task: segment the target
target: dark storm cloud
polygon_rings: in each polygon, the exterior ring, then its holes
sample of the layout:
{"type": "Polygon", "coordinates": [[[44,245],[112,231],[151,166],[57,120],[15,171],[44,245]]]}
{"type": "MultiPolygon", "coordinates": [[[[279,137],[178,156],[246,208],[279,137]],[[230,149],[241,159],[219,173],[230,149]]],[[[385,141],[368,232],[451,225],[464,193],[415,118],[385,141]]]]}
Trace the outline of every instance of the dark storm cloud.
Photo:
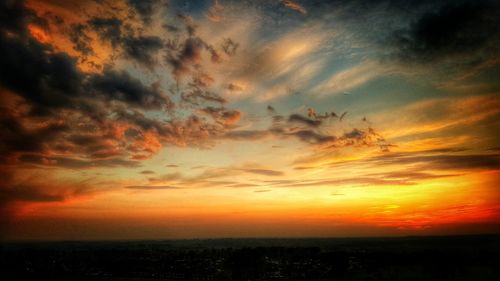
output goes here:
{"type": "MultiPolygon", "coordinates": [[[[488,0],[440,0],[436,1],[428,0],[416,1],[394,0],[362,0],[348,1],[341,0],[337,1],[316,1],[312,3],[307,3],[308,15],[318,18],[329,16],[334,11],[334,16],[352,36],[346,38],[345,42],[359,41],[376,50],[378,59],[385,63],[417,64],[426,67],[432,67],[435,79],[441,83],[452,78],[461,78],[464,74],[482,72],[493,72],[490,68],[498,65],[500,35],[498,31],[500,24],[500,2],[488,0]]],[[[335,24],[330,27],[335,28],[335,24]]]]}
{"type": "Polygon", "coordinates": [[[163,48],[164,44],[162,40],[158,37],[154,36],[140,36],[138,37],[127,37],[123,39],[123,48],[126,56],[148,67],[154,66],[154,57],[157,52],[163,48]]]}
{"type": "Polygon", "coordinates": [[[43,113],[44,109],[53,108],[58,108],[67,106],[74,97],[82,94],[82,83],[83,76],[76,68],[76,60],[63,53],[53,53],[51,48],[41,44],[31,38],[27,38],[24,40],[18,40],[0,35],[0,71],[0,84],[4,87],[14,91],[33,103],[34,107],[33,110],[43,113]]]}
{"type": "Polygon", "coordinates": [[[122,148],[119,143],[114,136],[110,136],[106,135],[78,132],[73,132],[73,134],[67,134],[64,139],[68,142],[64,143],[69,146],[67,150],[72,152],[71,146],[79,148],[72,151],[76,153],[87,155],[91,159],[107,159],[115,157],[122,157],[126,156],[126,149],[122,148]]]}
{"type": "Polygon", "coordinates": [[[196,65],[201,59],[201,53],[204,48],[204,45],[202,40],[196,37],[192,38],[190,37],[183,43],[181,51],[177,54],[169,54],[167,61],[172,67],[174,76],[179,79],[188,74],[190,70],[191,65],[196,65]]]}
{"type": "MultiPolygon", "coordinates": [[[[161,135],[167,134],[167,130],[165,127],[165,123],[156,119],[149,118],[145,116],[142,112],[135,110],[129,109],[122,107],[118,108],[114,108],[114,112],[116,120],[122,121],[129,124],[134,124],[145,131],[154,130],[161,135]]],[[[127,136],[132,138],[136,138],[141,136],[141,131],[133,130],[135,129],[131,129],[127,131],[128,135],[127,136]]]]}
{"type": "Polygon", "coordinates": [[[27,31],[25,27],[28,22],[36,21],[40,21],[32,10],[28,10],[24,8],[24,1],[20,0],[8,0],[0,2],[0,25],[3,32],[8,32],[19,33],[25,35],[27,31]]]}
{"type": "Polygon", "coordinates": [[[122,39],[122,33],[121,28],[123,24],[122,20],[115,18],[93,18],[87,23],[100,37],[104,41],[109,41],[114,47],[121,43],[122,39]]]}
{"type": "Polygon", "coordinates": [[[76,51],[77,50],[78,51],[83,55],[82,58],[84,58],[94,53],[90,43],[91,39],[89,35],[87,35],[85,31],[86,27],[85,25],[80,23],[81,24],[75,24],[71,26],[71,30],[69,34],[69,38],[73,44],[76,51]]]}
{"type": "Polygon", "coordinates": [[[131,7],[137,12],[144,23],[148,24],[151,22],[151,18],[155,12],[156,12],[158,7],[163,4],[164,6],[166,1],[162,0],[127,0],[128,3],[130,7],[131,7]]]}
{"type": "Polygon", "coordinates": [[[69,131],[69,127],[63,124],[53,124],[40,129],[32,130],[27,129],[16,119],[8,117],[4,117],[0,115],[0,124],[2,129],[1,134],[0,155],[4,157],[13,151],[24,152],[36,152],[42,149],[45,143],[55,140],[60,133],[69,131]]]}
{"type": "MultiPolygon", "coordinates": [[[[153,153],[145,142],[129,146],[120,141],[120,136],[113,133],[119,125],[116,121],[129,122],[121,126],[135,126],[144,130],[156,130],[159,134],[165,132],[160,129],[166,125],[159,121],[146,118],[140,111],[150,109],[172,109],[172,103],[160,90],[157,84],[147,86],[124,71],[117,71],[110,68],[104,69],[102,73],[85,73],[78,69],[75,59],[64,53],[57,52],[48,45],[38,42],[26,32],[26,24],[32,20],[24,19],[25,28],[14,35],[2,26],[0,36],[0,86],[5,90],[22,99],[20,104],[27,109],[21,114],[14,108],[5,108],[0,116],[2,128],[0,151],[3,157],[2,162],[13,157],[19,160],[43,164],[54,163],[58,166],[72,167],[115,166],[119,165],[132,166],[136,163],[125,159],[132,151],[127,147],[142,147],[138,150],[153,153]],[[42,155],[47,151],[65,153],[75,153],[78,157],[56,158],[46,158],[42,155]],[[116,104],[105,104],[112,101],[120,101],[126,105],[127,111],[123,110],[116,104]],[[30,152],[30,156],[20,157],[22,153],[30,152]],[[113,159],[89,160],[95,158],[108,158],[117,157],[113,159]],[[87,142],[78,141],[85,135],[87,142]]],[[[139,134],[134,139],[140,141],[143,135],[139,134]]]]}
{"type": "MultiPolygon", "coordinates": [[[[179,81],[186,77],[191,77],[196,84],[198,72],[201,68],[201,61],[204,52],[208,52],[212,63],[222,63],[222,58],[217,49],[201,37],[196,35],[196,30],[197,26],[194,23],[192,17],[180,14],[178,16],[184,23],[187,29],[187,36],[180,40],[167,40],[166,57],[167,63],[171,66],[174,77],[179,81]]],[[[204,85],[197,84],[197,86],[202,86],[204,85]]]]}
{"type": "Polygon", "coordinates": [[[488,53],[493,52],[498,53],[498,45],[500,37],[498,31],[500,24],[500,5],[498,1],[451,1],[438,8],[426,12],[405,30],[397,31],[395,35],[397,42],[401,49],[400,56],[404,58],[424,62],[442,59],[450,56],[461,55],[469,56],[478,52],[484,52],[488,53]]]}
{"type": "Polygon", "coordinates": [[[101,40],[106,42],[110,42],[113,47],[119,47],[122,51],[124,57],[131,59],[148,68],[151,69],[156,65],[155,56],[165,45],[162,39],[156,36],[134,35],[130,32],[130,27],[121,20],[115,17],[105,18],[96,17],[89,20],[86,25],[81,24],[73,26],[70,38],[71,38],[77,49],[83,49],[87,54],[92,52],[89,44],[90,38],[88,34],[89,29],[95,31],[101,40]]]}
{"type": "Polygon", "coordinates": [[[311,127],[317,127],[321,125],[323,123],[319,120],[314,120],[307,117],[303,116],[299,114],[293,114],[289,116],[288,121],[289,122],[293,122],[298,123],[311,127]]]}
{"type": "Polygon", "coordinates": [[[90,77],[89,84],[93,90],[95,90],[97,94],[107,99],[121,100],[131,104],[146,108],[160,108],[169,103],[167,99],[160,91],[158,87],[154,87],[154,85],[148,87],[143,84],[138,79],[133,77],[127,71],[117,71],[110,69],[105,69],[102,74],[97,74],[90,77]]]}

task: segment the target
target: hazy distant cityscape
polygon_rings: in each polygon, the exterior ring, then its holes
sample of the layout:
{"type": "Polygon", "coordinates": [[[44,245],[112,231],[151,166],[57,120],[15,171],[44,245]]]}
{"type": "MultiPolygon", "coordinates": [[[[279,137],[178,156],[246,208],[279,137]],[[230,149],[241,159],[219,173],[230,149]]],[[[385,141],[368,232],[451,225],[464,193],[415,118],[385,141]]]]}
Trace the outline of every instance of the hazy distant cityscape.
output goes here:
{"type": "Polygon", "coordinates": [[[97,242],[27,242],[9,243],[2,245],[1,266],[2,280],[207,280],[361,280],[365,281],[400,280],[499,280],[500,276],[500,236],[458,236],[454,237],[394,238],[297,239],[232,239],[198,240],[97,242]]]}

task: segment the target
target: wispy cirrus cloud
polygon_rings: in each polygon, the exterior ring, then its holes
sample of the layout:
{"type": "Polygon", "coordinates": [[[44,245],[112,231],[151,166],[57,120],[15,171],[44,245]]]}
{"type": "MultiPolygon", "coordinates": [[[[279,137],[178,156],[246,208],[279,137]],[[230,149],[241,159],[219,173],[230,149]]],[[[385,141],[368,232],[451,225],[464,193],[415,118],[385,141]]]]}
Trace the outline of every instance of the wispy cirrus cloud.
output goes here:
{"type": "Polygon", "coordinates": [[[126,186],[125,188],[129,189],[142,190],[164,190],[175,189],[179,188],[174,186],[158,185],[134,185],[130,186],[126,186]]]}
{"type": "Polygon", "coordinates": [[[335,73],[330,77],[313,88],[311,92],[322,96],[340,94],[345,94],[349,91],[361,86],[374,79],[391,73],[389,67],[373,61],[364,61],[359,64],[335,73]]]}

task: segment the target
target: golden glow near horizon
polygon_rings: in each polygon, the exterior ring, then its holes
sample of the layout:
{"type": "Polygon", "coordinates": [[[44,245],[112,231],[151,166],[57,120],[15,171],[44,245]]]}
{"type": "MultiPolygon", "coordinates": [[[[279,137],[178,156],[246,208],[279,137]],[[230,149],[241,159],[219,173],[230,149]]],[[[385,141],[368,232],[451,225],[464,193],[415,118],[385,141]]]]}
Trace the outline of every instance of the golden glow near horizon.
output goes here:
{"type": "MultiPolygon", "coordinates": [[[[500,116],[499,83],[494,77],[499,71],[498,51],[484,54],[498,39],[465,38],[478,40],[466,51],[453,42],[454,33],[440,35],[453,43],[436,43],[411,28],[425,29],[429,13],[442,21],[440,10],[456,8],[437,5],[414,15],[416,24],[409,26],[404,14],[363,6],[362,17],[345,20],[357,2],[341,8],[326,3],[309,7],[304,0],[262,4],[219,1],[215,10],[210,1],[190,4],[158,1],[136,6],[136,1],[80,1],[76,3],[54,0],[4,3],[2,9],[19,11],[19,26],[2,27],[1,50],[18,49],[19,62],[32,65],[32,73],[3,59],[13,69],[0,80],[1,121],[3,127],[0,196],[1,224],[0,239],[143,239],[233,237],[306,237],[462,234],[500,232],[500,158],[498,133],[500,116]],[[387,29],[387,18],[392,18],[409,29],[387,29]],[[380,29],[373,34],[363,17],[380,29]],[[389,46],[376,38],[392,38],[389,46]],[[403,40],[396,34],[404,34],[411,39],[403,40]],[[26,84],[14,82],[13,74],[26,84]]],[[[471,19],[463,25],[489,29],[491,19],[471,19]]]]}

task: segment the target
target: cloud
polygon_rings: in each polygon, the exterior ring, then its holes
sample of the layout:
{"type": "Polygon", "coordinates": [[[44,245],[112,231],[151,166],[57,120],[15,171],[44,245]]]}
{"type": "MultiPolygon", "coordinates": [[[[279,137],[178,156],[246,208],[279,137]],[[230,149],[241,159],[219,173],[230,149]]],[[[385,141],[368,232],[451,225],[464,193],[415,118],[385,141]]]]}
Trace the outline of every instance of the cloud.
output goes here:
{"type": "Polygon", "coordinates": [[[403,163],[420,163],[427,167],[431,167],[437,169],[441,169],[445,170],[452,169],[466,170],[477,169],[482,169],[487,170],[500,168],[500,155],[482,155],[478,154],[476,155],[442,155],[428,156],[402,157],[394,161],[396,162],[403,163]]]}
{"type": "Polygon", "coordinates": [[[227,132],[221,137],[225,139],[236,140],[256,140],[264,138],[269,136],[273,134],[270,131],[266,130],[232,130],[227,132]]]}
{"type": "MultiPolygon", "coordinates": [[[[89,168],[103,166],[119,166],[136,167],[140,160],[147,159],[160,151],[163,146],[168,144],[179,145],[210,146],[213,138],[221,135],[238,122],[241,115],[240,111],[228,109],[218,110],[213,121],[195,116],[209,104],[221,104],[227,101],[219,95],[206,89],[211,78],[197,70],[193,75],[193,84],[187,85],[180,95],[180,100],[165,93],[160,80],[146,85],[145,79],[111,64],[88,71],[82,69],[76,58],[51,43],[39,42],[27,29],[30,24],[46,25],[44,20],[18,2],[12,2],[5,9],[24,18],[2,26],[0,34],[0,62],[3,66],[0,70],[0,97],[3,102],[8,102],[0,116],[0,122],[6,129],[0,137],[2,162],[17,161],[39,166],[45,165],[70,168],[89,168]],[[178,103],[189,103],[189,109],[183,108],[182,114],[178,114],[178,103]],[[156,110],[155,116],[149,113],[156,110]]],[[[114,46],[122,58],[144,65],[152,65],[157,52],[164,48],[160,37],[145,34],[127,22],[127,18],[112,13],[83,19],[76,25],[67,25],[69,40],[77,38],[76,48],[87,54],[94,52],[97,45],[92,41],[96,36],[114,46]]],[[[204,50],[209,50],[212,55],[216,51],[200,39],[188,38],[183,55],[193,58],[196,51],[190,48],[199,43],[204,50]]]]}
{"type": "Polygon", "coordinates": [[[166,61],[170,66],[174,77],[178,84],[184,80],[191,78],[193,83],[188,83],[186,91],[191,92],[196,91],[198,96],[203,93],[207,94],[207,92],[203,89],[209,86],[202,82],[199,78],[204,76],[212,79],[204,70],[204,54],[209,53],[211,64],[219,64],[223,61],[219,51],[200,36],[196,34],[197,27],[192,18],[183,14],[179,14],[178,17],[183,20],[185,25],[187,28],[187,36],[185,35],[178,40],[172,41],[168,41],[166,52],[166,61]]]}
{"type": "Polygon", "coordinates": [[[237,50],[239,46],[239,43],[234,42],[231,38],[225,38],[222,44],[222,48],[223,50],[227,55],[232,56],[236,55],[237,50]]]}
{"type": "Polygon", "coordinates": [[[316,120],[310,119],[299,114],[293,114],[289,116],[288,121],[289,122],[293,123],[294,122],[298,123],[311,127],[318,127],[323,123],[319,120],[316,120]]]}
{"type": "Polygon", "coordinates": [[[286,174],[282,171],[251,163],[245,164],[238,164],[221,167],[193,167],[192,170],[204,169],[196,174],[184,174],[179,172],[175,173],[169,173],[148,178],[149,183],[154,186],[174,186],[180,188],[191,188],[214,187],[220,186],[220,187],[243,188],[260,186],[257,184],[246,181],[241,181],[237,178],[240,177],[244,178],[246,174],[250,174],[254,177],[261,178],[260,176],[267,178],[281,177],[286,174]]]}
{"type": "Polygon", "coordinates": [[[41,190],[37,187],[26,185],[18,185],[12,188],[0,188],[0,204],[2,204],[20,201],[27,202],[59,202],[64,200],[66,198],[60,194],[51,194],[46,191],[41,190]]]}
{"type": "MultiPolygon", "coordinates": [[[[314,23],[310,25],[291,29],[287,27],[282,36],[267,36],[260,34],[257,28],[261,23],[257,21],[256,25],[243,24],[238,20],[235,27],[227,32],[222,45],[222,53],[225,63],[215,69],[215,76],[225,80],[227,84],[237,81],[239,85],[244,85],[244,92],[238,97],[251,97],[260,102],[267,102],[274,99],[282,98],[293,93],[307,92],[309,86],[322,73],[328,60],[324,55],[334,34],[331,30],[323,30],[321,24],[314,23]]],[[[251,24],[254,20],[249,16],[248,20],[251,24]]]]}
{"type": "Polygon", "coordinates": [[[274,187],[287,188],[296,188],[318,186],[327,186],[331,187],[348,186],[369,186],[392,185],[412,185],[416,183],[407,179],[393,178],[384,179],[386,178],[371,176],[353,176],[351,177],[320,178],[306,178],[308,179],[298,178],[290,180],[273,180],[263,181],[263,184],[274,187]]]}
{"type": "Polygon", "coordinates": [[[378,173],[370,174],[370,176],[374,176],[386,179],[398,179],[410,181],[414,181],[434,179],[459,176],[462,174],[436,174],[428,172],[414,171],[394,171],[390,172],[378,173]]]}
{"type": "Polygon", "coordinates": [[[432,136],[438,133],[443,137],[451,133],[457,140],[461,136],[465,136],[470,135],[472,131],[477,135],[484,135],[485,131],[477,130],[482,126],[494,126],[496,118],[500,115],[499,102],[493,95],[474,95],[454,99],[446,98],[434,98],[426,99],[409,104],[387,114],[382,113],[376,116],[375,121],[381,125],[385,135],[391,138],[399,138],[413,136],[423,137],[432,136]],[[400,116],[396,121],[393,116],[400,116]]]}
{"type": "Polygon", "coordinates": [[[133,8],[139,15],[145,24],[150,24],[151,22],[152,16],[157,12],[159,7],[161,7],[161,5],[166,5],[166,2],[162,0],[127,0],[129,6],[133,8]]]}
{"type": "MultiPolygon", "coordinates": [[[[384,76],[401,76],[408,80],[426,83],[432,81],[436,84],[450,86],[468,93],[480,87],[489,92],[494,92],[498,87],[489,81],[483,81],[495,73],[499,54],[497,46],[500,42],[500,37],[494,29],[499,23],[499,4],[495,1],[453,1],[449,0],[433,1],[405,1],[381,0],[375,1],[332,2],[325,1],[311,6],[310,14],[319,17],[328,17],[334,19],[327,29],[338,30],[334,46],[331,49],[340,65],[345,61],[362,63],[332,74],[329,79],[325,79],[315,90],[315,94],[324,95],[340,93],[355,89],[368,82],[384,76]],[[373,68],[362,66],[367,63],[373,68]],[[369,21],[359,20],[368,17],[369,21]]],[[[332,65],[338,64],[332,61],[332,65]]]]}
{"type": "MultiPolygon", "coordinates": [[[[333,187],[342,186],[369,186],[392,185],[415,185],[422,181],[443,178],[460,176],[463,174],[451,173],[444,173],[437,171],[422,171],[407,170],[403,171],[399,170],[392,170],[392,168],[379,164],[377,167],[383,166],[388,172],[375,173],[365,172],[351,176],[347,175],[328,178],[297,178],[289,180],[278,180],[264,181],[263,184],[278,187],[288,187],[293,188],[298,187],[321,186],[329,186],[333,187]]],[[[360,162],[350,163],[355,165],[363,161],[358,161],[360,162]]]]}
{"type": "Polygon", "coordinates": [[[178,54],[170,54],[167,60],[173,68],[173,73],[176,79],[181,79],[183,76],[188,75],[191,70],[190,67],[197,64],[201,63],[201,53],[204,48],[203,40],[196,38],[188,38],[183,44],[182,48],[178,54]]]}
{"type": "Polygon", "coordinates": [[[174,186],[158,185],[134,185],[132,186],[126,186],[125,188],[129,189],[142,190],[166,190],[173,189],[177,189],[179,188],[174,186]]]}
{"type": "MultiPolygon", "coordinates": [[[[355,145],[373,145],[374,131],[358,128],[343,135],[334,135],[324,126],[320,117],[308,118],[296,113],[290,114],[287,125],[276,115],[270,128],[266,130],[234,130],[242,115],[242,111],[225,108],[228,99],[218,94],[216,77],[204,68],[207,57],[213,65],[220,63],[217,49],[203,38],[192,18],[183,15],[179,16],[187,29],[187,34],[179,33],[177,43],[163,46],[161,38],[129,25],[126,17],[108,14],[95,16],[83,22],[89,35],[94,31],[103,42],[107,40],[119,50],[121,58],[150,65],[158,52],[164,50],[177,84],[168,89],[168,94],[163,91],[161,82],[146,84],[147,79],[140,79],[128,71],[118,69],[112,65],[103,67],[101,71],[90,73],[80,70],[73,58],[63,53],[47,52],[42,48],[52,49],[33,40],[33,46],[42,46],[37,56],[63,56],[61,65],[67,65],[64,69],[67,76],[72,76],[60,83],[72,81],[62,95],[65,99],[53,96],[54,90],[48,95],[61,104],[63,114],[55,113],[55,106],[51,105],[43,108],[72,128],[71,133],[61,132],[54,135],[56,141],[46,140],[37,152],[16,159],[27,160],[38,165],[45,163],[65,163],[69,166],[90,167],[94,165],[113,165],[118,162],[127,165],[136,165],[136,161],[147,159],[159,152],[164,145],[171,144],[182,146],[190,145],[210,147],[215,139],[256,139],[272,136],[281,138],[294,137],[305,143],[335,147],[355,145]],[[159,119],[157,114],[148,114],[149,110],[164,111],[170,119],[159,119]],[[84,137],[91,141],[84,143],[76,139],[84,137]],[[307,129],[291,127],[302,124],[307,129]],[[75,121],[82,126],[73,127],[75,121]],[[210,117],[206,119],[200,112],[210,117]]],[[[250,61],[256,58],[258,63],[239,71],[244,77],[272,74],[272,79],[280,79],[293,72],[302,73],[300,65],[313,52],[318,50],[317,43],[321,43],[327,36],[308,35],[304,40],[301,36],[311,33],[307,27],[272,41],[271,48],[266,48],[265,43],[246,58],[250,61]]],[[[221,46],[224,60],[234,55],[239,44],[226,37],[221,46]]],[[[230,85],[234,91],[238,90],[235,82],[221,84],[230,85]]],[[[26,119],[20,126],[28,126],[31,120],[26,119]]],[[[304,76],[297,74],[301,77],[309,77],[315,70],[304,76]]],[[[52,67],[40,67],[47,70],[52,67]]],[[[59,86],[58,80],[53,85],[59,86]]],[[[50,73],[49,77],[58,75],[50,73]]]]}
{"type": "Polygon", "coordinates": [[[217,122],[222,124],[226,126],[232,125],[236,123],[240,120],[241,116],[241,112],[234,110],[227,110],[221,107],[217,108],[213,107],[207,107],[200,110],[201,112],[206,114],[210,116],[217,122]]]}
{"type": "Polygon", "coordinates": [[[26,26],[28,22],[35,19],[35,14],[32,10],[24,9],[24,1],[3,1],[0,5],[0,23],[3,30],[15,33],[20,33],[24,35],[27,31],[26,26]]]}
{"type": "Polygon", "coordinates": [[[69,33],[69,39],[73,44],[73,48],[82,55],[81,57],[82,61],[86,60],[89,56],[95,54],[93,49],[91,45],[91,38],[85,31],[87,25],[81,24],[75,24],[71,26],[71,30],[69,33]]]}
{"type": "Polygon", "coordinates": [[[281,176],[285,174],[281,171],[277,171],[275,170],[263,169],[250,168],[246,169],[242,169],[240,170],[249,173],[261,175],[270,176],[281,176]]]}
{"type": "Polygon", "coordinates": [[[317,180],[291,182],[280,185],[282,187],[298,187],[321,186],[333,186],[331,187],[347,185],[366,186],[389,185],[409,185],[414,184],[406,180],[396,179],[386,179],[371,177],[353,177],[351,178],[337,178],[317,180]]]}
{"type": "Polygon", "coordinates": [[[92,159],[65,157],[52,157],[41,154],[23,154],[17,159],[20,161],[25,163],[43,166],[50,166],[67,168],[74,169],[94,168],[99,167],[136,167],[140,166],[139,161],[118,158],[104,159],[92,159]]]}
{"type": "Polygon", "coordinates": [[[164,47],[164,43],[159,37],[155,36],[139,36],[137,37],[125,37],[122,44],[124,51],[125,55],[130,58],[147,67],[152,68],[155,64],[154,55],[164,47]]]}
{"type": "Polygon", "coordinates": [[[129,59],[150,70],[157,66],[159,62],[156,57],[160,50],[165,49],[165,44],[159,36],[153,35],[144,35],[142,31],[137,34],[130,33],[130,27],[127,18],[123,19],[116,17],[92,17],[84,23],[80,23],[72,25],[71,33],[69,35],[76,49],[83,52],[84,57],[94,53],[94,47],[98,49],[92,38],[93,33],[96,33],[101,42],[109,42],[113,49],[113,53],[117,53],[121,57],[125,59],[129,59]]]}
{"type": "Polygon", "coordinates": [[[46,126],[39,128],[30,130],[25,127],[17,120],[11,116],[4,116],[0,115],[0,123],[3,129],[1,138],[2,142],[0,148],[0,152],[5,158],[11,151],[28,152],[36,152],[42,149],[45,142],[50,142],[56,139],[57,135],[61,133],[69,130],[69,127],[60,123],[47,124],[46,126]]]}
{"type": "Polygon", "coordinates": [[[495,28],[500,23],[499,16],[500,16],[498,3],[493,1],[484,1],[478,2],[465,1],[461,2],[450,2],[443,5],[436,10],[426,12],[412,24],[408,29],[395,32],[396,40],[401,48],[400,53],[401,58],[415,61],[423,63],[430,63],[434,61],[457,56],[474,56],[489,52],[498,53],[494,51],[500,40],[495,28]],[[486,52],[479,52],[482,50],[486,52]]]}
{"type": "Polygon", "coordinates": [[[106,18],[94,17],[88,21],[87,25],[79,24],[81,25],[75,25],[80,31],[78,35],[77,39],[82,36],[88,27],[92,28],[99,36],[103,41],[107,41],[111,42],[112,46],[115,47],[119,45],[122,41],[122,33],[121,29],[123,24],[123,20],[116,18],[106,18]]]}
{"type": "Polygon", "coordinates": [[[253,187],[260,186],[256,184],[246,183],[234,183],[232,184],[227,185],[227,187],[236,188],[242,188],[253,187]]]}
{"type": "MultiPolygon", "coordinates": [[[[294,137],[303,142],[310,144],[319,146],[325,149],[335,149],[350,146],[379,146],[382,151],[388,151],[391,144],[387,141],[370,126],[366,128],[353,128],[341,135],[335,135],[329,132],[330,126],[321,120],[332,118],[333,114],[318,115],[310,108],[310,118],[297,113],[290,114],[286,122],[283,122],[284,117],[280,115],[274,115],[271,117],[272,121],[271,126],[266,130],[233,130],[225,133],[221,138],[235,140],[255,140],[273,136],[283,138],[294,137]],[[303,125],[301,128],[296,125],[303,125]]],[[[267,109],[268,113],[276,114],[275,108],[268,106],[267,109]]]]}
{"type": "Polygon", "coordinates": [[[138,79],[133,77],[125,71],[117,71],[109,69],[105,69],[102,74],[94,74],[89,77],[89,84],[94,93],[106,99],[113,100],[121,100],[133,105],[136,105],[146,109],[159,109],[169,107],[171,103],[166,96],[161,93],[158,87],[154,85],[149,86],[144,86],[138,79]]]}
{"type": "Polygon", "coordinates": [[[75,59],[63,53],[55,53],[47,46],[39,43],[30,37],[25,42],[7,37],[3,31],[0,37],[0,50],[2,54],[0,57],[0,62],[3,66],[0,72],[0,84],[27,99],[33,104],[32,113],[45,114],[50,107],[57,108],[64,107],[76,97],[81,95],[83,89],[81,83],[83,76],[76,68],[76,63],[75,59]],[[29,69],[24,68],[27,65],[31,65],[29,69]]]}
{"type": "Polygon", "coordinates": [[[267,110],[269,114],[275,115],[276,113],[276,111],[274,107],[270,105],[269,104],[266,108],[266,110],[267,110]]]}
{"type": "MultiPolygon", "coordinates": [[[[422,172],[426,170],[459,170],[463,171],[480,170],[494,170],[500,168],[500,154],[459,154],[441,153],[425,151],[419,151],[415,152],[410,152],[390,153],[366,159],[360,160],[358,162],[377,166],[384,165],[411,165],[419,167],[422,172]]],[[[335,163],[335,162],[330,164],[331,168],[344,163],[335,163]]],[[[424,176],[421,174],[412,174],[415,176],[424,176]]],[[[396,174],[389,177],[394,177],[399,174],[396,174]]],[[[402,176],[405,174],[400,174],[398,175],[402,176]]],[[[407,174],[407,176],[411,176],[411,174],[407,174]]]]}
{"type": "Polygon", "coordinates": [[[214,2],[212,6],[208,9],[207,16],[208,19],[213,22],[219,22],[223,20],[225,18],[220,14],[223,12],[224,8],[223,6],[219,4],[217,0],[214,0],[214,2]]]}
{"type": "Polygon", "coordinates": [[[324,135],[320,133],[310,130],[299,130],[292,133],[287,134],[295,136],[302,141],[309,143],[317,144],[330,143],[334,142],[337,138],[337,137],[329,135],[324,135]]]}
{"type": "Polygon", "coordinates": [[[366,61],[359,64],[333,74],[332,76],[319,84],[311,90],[311,91],[320,95],[326,95],[342,93],[357,88],[374,79],[382,75],[387,74],[389,70],[388,67],[384,66],[372,61],[366,61]]]}
{"type": "Polygon", "coordinates": [[[4,227],[8,225],[12,218],[14,218],[23,207],[30,204],[34,204],[38,205],[45,204],[61,203],[70,200],[88,197],[95,194],[100,191],[92,185],[92,179],[84,179],[80,178],[78,181],[66,180],[62,180],[52,174],[50,170],[45,170],[42,172],[18,166],[6,165],[1,165],[0,177],[3,179],[0,182],[0,211],[2,211],[2,216],[0,219],[0,226],[4,227]]]}
{"type": "Polygon", "coordinates": [[[286,7],[290,9],[298,12],[302,14],[306,14],[307,12],[305,8],[301,5],[294,1],[290,0],[282,0],[281,3],[286,7]]]}
{"type": "Polygon", "coordinates": [[[228,83],[227,89],[231,91],[237,91],[235,92],[242,91],[245,89],[243,87],[235,83],[230,83],[229,85],[228,83]]]}

